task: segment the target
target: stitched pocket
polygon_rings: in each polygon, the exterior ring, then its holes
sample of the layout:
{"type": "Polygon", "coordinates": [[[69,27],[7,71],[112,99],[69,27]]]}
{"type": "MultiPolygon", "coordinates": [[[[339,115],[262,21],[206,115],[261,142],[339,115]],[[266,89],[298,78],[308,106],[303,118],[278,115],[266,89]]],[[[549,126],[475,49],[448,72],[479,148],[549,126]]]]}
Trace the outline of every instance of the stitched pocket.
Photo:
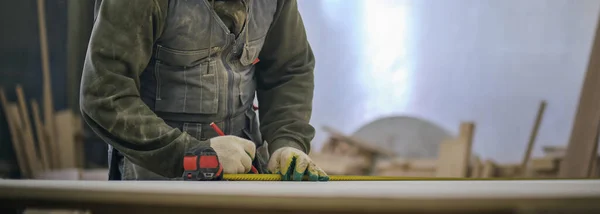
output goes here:
{"type": "Polygon", "coordinates": [[[181,113],[213,114],[217,113],[218,107],[218,91],[217,72],[214,72],[216,61],[206,62],[192,67],[172,66],[164,64],[160,61],[157,61],[155,70],[157,79],[157,98],[155,104],[155,110],[160,112],[181,113]]]}

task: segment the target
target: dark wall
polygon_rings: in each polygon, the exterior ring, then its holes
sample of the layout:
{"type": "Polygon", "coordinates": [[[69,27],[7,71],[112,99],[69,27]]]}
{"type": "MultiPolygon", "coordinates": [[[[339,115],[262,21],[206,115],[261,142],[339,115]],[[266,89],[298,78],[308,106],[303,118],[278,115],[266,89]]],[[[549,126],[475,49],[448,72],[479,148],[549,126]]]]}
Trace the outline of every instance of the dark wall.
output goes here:
{"type": "MultiPolygon", "coordinates": [[[[54,107],[56,111],[68,108],[78,111],[77,91],[86,48],[93,19],[93,0],[46,0],[45,2],[47,36],[49,49],[50,69],[54,107]]],[[[0,86],[4,89],[9,101],[16,102],[15,87],[18,84],[22,85],[27,101],[35,99],[42,105],[42,71],[38,25],[37,0],[19,0],[17,1],[0,1],[0,28],[2,32],[0,36],[0,86]]],[[[17,176],[16,162],[5,117],[3,110],[0,114],[0,168],[1,176],[8,174],[12,176],[17,176]]]]}

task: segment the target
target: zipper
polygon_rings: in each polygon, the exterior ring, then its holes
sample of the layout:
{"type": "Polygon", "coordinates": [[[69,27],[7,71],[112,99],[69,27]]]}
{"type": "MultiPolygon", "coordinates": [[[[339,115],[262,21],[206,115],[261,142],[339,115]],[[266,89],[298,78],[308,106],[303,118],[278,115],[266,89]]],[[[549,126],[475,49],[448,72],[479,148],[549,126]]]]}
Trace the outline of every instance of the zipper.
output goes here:
{"type": "Polygon", "coordinates": [[[162,100],[161,95],[161,83],[159,65],[160,67],[161,61],[159,60],[155,60],[154,67],[154,74],[156,82],[156,86],[155,97],[156,100],[162,100]]]}
{"type": "Polygon", "coordinates": [[[232,70],[229,64],[228,60],[230,57],[237,44],[237,40],[233,34],[229,34],[228,37],[229,39],[233,39],[233,44],[228,47],[228,50],[230,47],[232,51],[228,51],[226,52],[227,54],[223,56],[222,60],[225,68],[227,72],[228,82],[228,92],[229,92],[227,100],[226,122],[226,124],[224,128],[225,133],[227,133],[231,134],[232,129],[232,125],[230,120],[232,119],[233,111],[233,100],[234,96],[232,95],[233,91],[234,79],[234,75],[232,70]]]}

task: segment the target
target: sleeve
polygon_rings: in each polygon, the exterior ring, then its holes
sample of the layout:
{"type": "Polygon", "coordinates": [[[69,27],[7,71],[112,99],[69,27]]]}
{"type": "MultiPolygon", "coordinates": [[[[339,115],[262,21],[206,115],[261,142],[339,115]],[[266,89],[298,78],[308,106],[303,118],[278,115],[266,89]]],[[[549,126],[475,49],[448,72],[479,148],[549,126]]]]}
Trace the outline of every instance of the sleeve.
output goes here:
{"type": "Polygon", "coordinates": [[[261,62],[257,64],[257,97],[260,105],[259,116],[261,133],[269,145],[269,154],[282,147],[294,147],[307,153],[310,151],[311,141],[314,137],[315,129],[309,123],[312,111],[312,103],[314,87],[314,76],[313,72],[315,64],[314,56],[306,35],[304,25],[295,0],[278,0],[277,10],[259,57],[261,62]]]}
{"type": "Polygon", "coordinates": [[[151,58],[153,45],[162,32],[168,0],[103,0],[100,5],[92,32],[84,65],[81,83],[80,100],[82,115],[85,121],[96,134],[134,163],[158,174],[167,177],[178,177],[183,173],[182,163],[184,152],[191,147],[202,146],[208,146],[207,142],[199,141],[186,133],[169,126],[160,118],[141,100],[139,90],[140,83],[139,76],[143,71],[151,58]]]}

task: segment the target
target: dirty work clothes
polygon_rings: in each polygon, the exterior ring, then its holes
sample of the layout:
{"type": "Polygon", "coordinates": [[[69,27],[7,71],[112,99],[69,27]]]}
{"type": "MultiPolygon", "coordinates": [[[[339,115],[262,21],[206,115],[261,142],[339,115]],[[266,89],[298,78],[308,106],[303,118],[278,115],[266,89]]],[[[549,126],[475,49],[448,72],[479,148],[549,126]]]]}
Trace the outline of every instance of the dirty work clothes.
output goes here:
{"type": "Polygon", "coordinates": [[[247,14],[246,11],[246,2],[243,0],[213,0],[215,2],[209,1],[213,6],[214,11],[215,11],[228,29],[237,36],[241,32],[245,22],[247,14]]]}
{"type": "Polygon", "coordinates": [[[314,56],[307,40],[304,27],[295,0],[247,0],[247,18],[238,35],[232,33],[207,0],[103,0],[98,7],[96,22],[90,40],[81,83],[81,108],[84,119],[97,134],[111,145],[111,171],[113,179],[154,179],[139,174],[137,169],[154,174],[160,179],[176,178],[182,175],[182,156],[187,149],[200,145],[208,146],[207,140],[216,135],[207,125],[214,121],[226,133],[248,138],[256,143],[259,150],[264,149],[262,141],[268,142],[268,154],[282,147],[294,147],[306,152],[310,151],[310,142],[314,135],[314,128],[308,124],[312,109],[314,56]],[[260,106],[260,128],[255,113],[250,110],[256,93],[260,106]],[[131,172],[120,174],[118,168],[133,168],[131,172]],[[113,163],[125,162],[121,167],[113,163]],[[261,62],[253,64],[258,57],[261,62]]]}
{"type": "MultiPolygon", "coordinates": [[[[247,15],[246,10],[246,0],[213,0],[215,1],[207,0],[212,5],[214,4],[213,8],[214,10],[225,25],[230,31],[236,35],[240,33],[244,23],[247,15]]],[[[95,0],[95,16],[96,18],[100,7],[103,0],[95,0]]]]}

